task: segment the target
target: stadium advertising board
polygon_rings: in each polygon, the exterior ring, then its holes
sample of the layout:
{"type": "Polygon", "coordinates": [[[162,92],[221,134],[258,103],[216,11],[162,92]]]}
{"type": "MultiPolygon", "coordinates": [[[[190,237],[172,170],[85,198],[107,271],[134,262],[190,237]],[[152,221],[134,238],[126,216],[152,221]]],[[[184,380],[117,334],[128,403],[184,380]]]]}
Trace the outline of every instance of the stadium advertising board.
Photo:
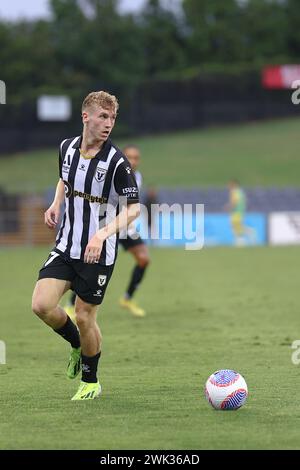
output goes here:
{"type": "Polygon", "coordinates": [[[279,245],[300,244],[300,212],[278,212],[274,213],[271,213],[269,217],[269,240],[271,245],[279,245]]]}
{"type": "MultiPolygon", "coordinates": [[[[205,246],[224,245],[235,245],[235,240],[230,221],[230,217],[226,214],[205,214],[205,246]]],[[[264,214],[254,213],[249,213],[245,216],[244,225],[252,229],[254,236],[252,237],[245,236],[241,243],[244,245],[263,245],[267,243],[266,218],[264,214]]]]}
{"type": "Polygon", "coordinates": [[[267,66],[263,68],[262,73],[262,83],[264,88],[273,89],[288,89],[292,88],[295,81],[299,79],[300,73],[300,64],[287,64],[285,65],[281,65],[267,66]]]}
{"type": "MultiPolygon", "coordinates": [[[[203,239],[203,246],[231,245],[235,245],[235,239],[233,234],[229,214],[218,214],[204,213],[203,220],[193,212],[185,211],[182,213],[174,214],[162,213],[158,214],[154,219],[152,233],[154,236],[150,237],[150,233],[145,219],[140,218],[137,228],[143,239],[148,240],[152,238],[151,243],[157,246],[180,246],[188,244],[197,244],[198,241],[203,239]]],[[[247,245],[264,245],[267,241],[267,220],[265,214],[255,213],[248,213],[245,217],[244,224],[252,229],[255,236],[250,239],[246,235],[244,241],[240,244],[247,245]]]]}
{"type": "Polygon", "coordinates": [[[67,96],[53,96],[43,95],[38,98],[37,103],[37,113],[39,121],[67,121],[71,118],[72,112],[72,106],[71,99],[67,96]]]}

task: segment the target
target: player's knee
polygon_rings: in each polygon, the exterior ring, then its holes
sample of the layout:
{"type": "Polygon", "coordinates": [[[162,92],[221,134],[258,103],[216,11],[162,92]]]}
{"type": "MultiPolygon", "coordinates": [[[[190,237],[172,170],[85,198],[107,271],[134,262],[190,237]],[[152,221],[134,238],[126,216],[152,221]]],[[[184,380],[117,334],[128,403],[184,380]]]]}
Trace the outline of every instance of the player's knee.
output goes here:
{"type": "Polygon", "coordinates": [[[43,300],[39,298],[33,298],[32,301],[32,310],[37,316],[42,317],[46,315],[48,310],[47,306],[43,300]]]}
{"type": "Polygon", "coordinates": [[[144,268],[146,268],[150,263],[150,259],[148,255],[146,254],[141,254],[138,259],[138,263],[139,267],[144,268]]]}
{"type": "Polygon", "coordinates": [[[84,330],[88,328],[89,328],[90,323],[90,319],[87,311],[82,309],[75,311],[76,318],[76,322],[79,329],[80,330],[84,330]]]}

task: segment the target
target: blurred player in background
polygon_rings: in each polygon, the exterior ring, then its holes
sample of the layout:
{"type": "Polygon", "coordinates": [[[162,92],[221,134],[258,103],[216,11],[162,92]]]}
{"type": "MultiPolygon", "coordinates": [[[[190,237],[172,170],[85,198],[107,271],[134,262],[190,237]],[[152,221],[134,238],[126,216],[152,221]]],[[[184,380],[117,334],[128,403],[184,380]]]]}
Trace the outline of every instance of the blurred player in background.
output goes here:
{"type": "MultiPolygon", "coordinates": [[[[131,253],[136,263],[132,272],[129,284],[123,297],[119,300],[119,304],[124,308],[128,309],[135,317],[144,317],[147,312],[139,306],[132,299],[144,276],[147,268],[150,262],[149,252],[145,243],[136,231],[135,223],[134,222],[124,231],[120,232],[120,237],[119,242],[125,250],[131,253]]],[[[139,191],[140,192],[142,184],[142,176],[138,169],[140,162],[140,151],[138,147],[134,145],[128,145],[122,150],[130,163],[135,176],[139,191]]]]}
{"type": "Polygon", "coordinates": [[[249,227],[244,224],[244,220],[247,204],[247,200],[245,192],[242,188],[237,180],[234,179],[229,182],[229,201],[226,207],[230,213],[230,217],[231,225],[234,237],[234,242],[236,246],[241,246],[246,244],[246,239],[253,243],[255,240],[255,230],[251,227],[249,227]]]}
{"type": "Polygon", "coordinates": [[[65,310],[68,315],[75,324],[76,322],[75,309],[76,295],[76,294],[73,290],[67,301],[64,307],[65,310]]]}
{"type": "Polygon", "coordinates": [[[97,308],[102,302],[113,271],[117,255],[118,241],[117,231],[124,229],[139,215],[138,190],[134,175],[126,158],[120,150],[115,147],[109,139],[110,134],[114,126],[118,109],[118,101],[114,95],[102,91],[90,93],[85,99],[82,106],[83,132],[81,136],[64,140],[61,144],[59,152],[59,178],[53,203],[45,213],[45,223],[51,229],[55,229],[58,223],[62,202],[65,201],[65,211],[56,240],[56,244],[40,271],[32,299],[32,309],[37,316],[72,346],[67,372],[67,378],[74,379],[82,369],[81,383],[72,400],[89,400],[97,398],[102,391],[97,376],[97,371],[102,349],[102,337],[97,322],[97,308]],[[76,294],[75,312],[78,330],[59,303],[61,298],[71,288],[76,294]],[[127,204],[122,207],[120,197],[126,197],[127,204]]]}

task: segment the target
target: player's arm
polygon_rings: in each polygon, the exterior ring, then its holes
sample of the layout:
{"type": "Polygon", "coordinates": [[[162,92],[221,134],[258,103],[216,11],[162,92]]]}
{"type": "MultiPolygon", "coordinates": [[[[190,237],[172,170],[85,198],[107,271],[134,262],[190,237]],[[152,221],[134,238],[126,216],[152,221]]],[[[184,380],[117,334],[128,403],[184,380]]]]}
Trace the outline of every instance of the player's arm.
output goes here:
{"type": "Polygon", "coordinates": [[[58,222],[60,213],[60,208],[63,201],[65,192],[63,180],[60,178],[57,185],[54,199],[51,205],[44,214],[44,217],[45,223],[50,229],[54,229],[56,226],[58,222]]]}
{"type": "Polygon", "coordinates": [[[95,235],[90,240],[85,250],[84,261],[88,263],[98,262],[102,249],[103,243],[107,238],[115,234],[125,228],[139,216],[140,212],[139,197],[137,184],[133,173],[129,163],[125,157],[123,161],[119,166],[116,171],[113,183],[115,190],[119,196],[126,199],[127,204],[122,206],[120,213],[110,222],[104,227],[97,231],[95,235]]]}
{"type": "Polygon", "coordinates": [[[128,227],[128,225],[134,221],[140,214],[140,203],[133,203],[123,207],[121,211],[115,219],[107,225],[99,230],[98,229],[97,235],[101,240],[105,241],[109,237],[119,232],[123,229],[128,227]]]}
{"type": "Polygon", "coordinates": [[[86,248],[84,258],[84,262],[91,263],[98,262],[101,254],[103,244],[106,239],[120,231],[125,228],[137,218],[140,214],[140,203],[132,203],[122,208],[121,212],[119,213],[117,217],[104,227],[97,231],[95,235],[91,239],[88,244],[86,248]]]}

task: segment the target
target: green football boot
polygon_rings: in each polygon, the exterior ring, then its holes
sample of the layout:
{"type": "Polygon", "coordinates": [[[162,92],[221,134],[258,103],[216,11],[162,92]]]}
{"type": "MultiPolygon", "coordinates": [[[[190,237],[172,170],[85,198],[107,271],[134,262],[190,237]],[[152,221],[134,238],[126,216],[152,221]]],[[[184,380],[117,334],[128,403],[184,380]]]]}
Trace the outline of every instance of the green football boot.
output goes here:
{"type": "Polygon", "coordinates": [[[78,375],[81,370],[81,349],[80,347],[78,348],[72,348],[67,369],[67,376],[69,379],[73,379],[78,375]]]}
{"type": "Polygon", "coordinates": [[[73,396],[71,400],[74,401],[90,400],[95,399],[99,397],[101,393],[101,386],[99,382],[95,383],[89,383],[81,381],[77,393],[73,396]]]}

